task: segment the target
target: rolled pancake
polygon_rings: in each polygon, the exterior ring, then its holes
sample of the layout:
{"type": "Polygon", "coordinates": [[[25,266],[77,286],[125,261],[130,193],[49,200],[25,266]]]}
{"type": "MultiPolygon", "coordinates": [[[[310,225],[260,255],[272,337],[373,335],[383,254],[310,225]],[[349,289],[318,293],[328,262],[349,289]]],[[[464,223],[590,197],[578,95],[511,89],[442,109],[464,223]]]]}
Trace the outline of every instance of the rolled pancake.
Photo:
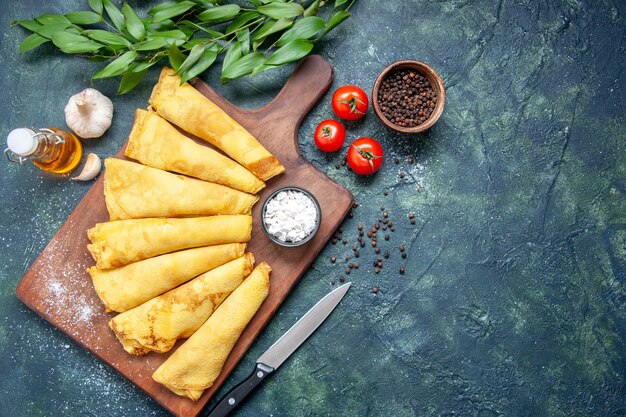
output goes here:
{"type": "Polygon", "coordinates": [[[154,380],[164,385],[178,395],[185,396],[195,401],[199,399],[205,389],[211,387],[219,375],[227,358],[244,329],[255,314],[269,293],[269,276],[271,269],[267,263],[261,263],[243,283],[232,293],[203,325],[160,366],[152,376],[154,380]]]}
{"type": "Polygon", "coordinates": [[[243,256],[205,273],[186,283],[137,307],[120,314],[111,320],[109,324],[126,351],[132,354],[140,355],[153,351],[162,353],[170,350],[178,338],[185,338],[191,336],[211,315],[231,292],[237,288],[250,273],[254,266],[254,257],[250,252],[243,256]]]}
{"type": "Polygon", "coordinates": [[[249,171],[231,159],[208,147],[199,144],[182,134],[164,119],[154,112],[137,109],[135,115],[135,119],[126,150],[125,155],[151,167],[186,175],[254,194],[266,186],[264,182],[260,180],[249,171]]]}
{"type": "Polygon", "coordinates": [[[222,215],[218,216],[174,219],[140,219],[116,221],[97,224],[94,228],[88,230],[88,236],[92,243],[87,246],[99,269],[109,269],[125,265],[155,256],[188,248],[229,243],[245,243],[251,239],[252,221],[251,216],[241,215],[222,215]]]}
{"type": "Polygon", "coordinates": [[[171,173],[158,169],[149,167],[133,162],[108,157],[105,161],[105,169],[104,192],[107,209],[111,220],[118,220],[154,217],[180,217],[196,215],[235,214],[250,214],[253,204],[258,200],[257,196],[249,194],[220,185],[171,173]]]}
{"type": "Polygon", "coordinates": [[[245,251],[246,244],[240,243],[234,243],[189,249],[162,255],[110,270],[101,270],[96,267],[87,269],[92,279],[96,292],[105,305],[107,312],[114,311],[121,313],[137,306],[182,284],[201,274],[242,256],[245,251]]]}
{"type": "Polygon", "coordinates": [[[249,170],[261,180],[265,181],[283,172],[285,168],[274,156],[261,145],[255,137],[229,116],[220,108],[188,83],[181,84],[181,79],[172,69],[165,67],[162,71],[158,82],[155,86],[149,101],[152,108],[162,117],[186,131],[214,145],[249,170]]]}

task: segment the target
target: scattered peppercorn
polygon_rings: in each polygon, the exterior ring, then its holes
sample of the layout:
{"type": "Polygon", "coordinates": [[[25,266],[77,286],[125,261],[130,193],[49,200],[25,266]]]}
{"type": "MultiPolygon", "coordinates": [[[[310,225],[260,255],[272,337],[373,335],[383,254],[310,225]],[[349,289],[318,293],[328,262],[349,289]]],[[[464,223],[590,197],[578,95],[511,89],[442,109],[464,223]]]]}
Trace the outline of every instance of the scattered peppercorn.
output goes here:
{"type": "Polygon", "coordinates": [[[332,244],[335,245],[337,243],[337,239],[335,238],[332,239],[332,244]]]}
{"type": "Polygon", "coordinates": [[[423,123],[431,116],[433,112],[438,99],[437,94],[426,77],[410,69],[402,69],[392,73],[383,80],[378,93],[378,97],[380,108],[384,115],[390,122],[403,127],[413,127],[423,123]]]}
{"type": "Polygon", "coordinates": [[[389,194],[387,190],[386,190],[383,192],[384,196],[388,196],[388,194],[389,194]]]}
{"type": "Polygon", "coordinates": [[[335,263],[336,261],[336,256],[331,256],[330,260],[331,260],[332,263],[335,263]]]}
{"type": "Polygon", "coordinates": [[[360,257],[360,252],[357,250],[354,254],[354,255],[356,258],[360,257]]]}
{"type": "Polygon", "coordinates": [[[346,267],[345,269],[345,273],[348,274],[350,274],[351,270],[349,267],[346,267]]]}
{"type": "Polygon", "coordinates": [[[385,207],[383,206],[381,206],[380,209],[381,211],[385,211],[385,207]]]}
{"type": "Polygon", "coordinates": [[[335,285],[336,281],[335,280],[331,280],[331,285],[335,285]]]}
{"type": "Polygon", "coordinates": [[[342,275],[340,275],[339,280],[340,282],[344,282],[345,281],[345,277],[342,275]]]}
{"type": "Polygon", "coordinates": [[[399,248],[399,249],[402,253],[403,251],[404,253],[405,247],[404,245],[400,245],[399,248]]]}
{"type": "Polygon", "coordinates": [[[406,252],[402,252],[401,256],[402,256],[403,259],[406,259],[407,258],[407,254],[406,252]]]}
{"type": "Polygon", "coordinates": [[[405,271],[404,267],[400,267],[399,272],[399,273],[403,275],[405,272],[405,271]]]}
{"type": "Polygon", "coordinates": [[[345,245],[346,243],[347,245],[347,241],[348,242],[346,238],[342,238],[341,242],[345,245]]]}
{"type": "Polygon", "coordinates": [[[383,217],[386,218],[389,216],[389,213],[385,211],[384,213],[383,211],[383,217]]]}
{"type": "Polygon", "coordinates": [[[404,178],[405,176],[404,172],[400,172],[399,175],[400,178],[404,178]]]}
{"type": "Polygon", "coordinates": [[[388,234],[387,233],[384,237],[384,239],[388,241],[390,239],[390,235],[388,234]]]}
{"type": "Polygon", "coordinates": [[[377,247],[375,250],[375,251],[377,254],[381,252],[380,248],[377,247]]]}
{"type": "Polygon", "coordinates": [[[400,161],[399,158],[394,158],[394,162],[395,164],[399,164],[400,161]]]}
{"type": "Polygon", "coordinates": [[[378,261],[377,264],[378,267],[382,267],[383,265],[382,261],[378,261]]]}
{"type": "Polygon", "coordinates": [[[378,293],[379,289],[377,287],[373,287],[371,291],[375,294],[378,293]]]}
{"type": "Polygon", "coordinates": [[[335,167],[336,169],[340,169],[340,164],[336,164],[335,167]]]}
{"type": "Polygon", "coordinates": [[[360,263],[359,262],[355,262],[354,264],[354,268],[358,268],[357,269],[360,267],[360,263]]]}
{"type": "Polygon", "coordinates": [[[359,205],[358,201],[354,201],[352,205],[353,208],[355,208],[359,207],[359,205]]]}
{"type": "Polygon", "coordinates": [[[376,247],[377,243],[376,241],[372,241],[371,245],[372,247],[376,247]]]}
{"type": "Polygon", "coordinates": [[[416,220],[414,219],[410,219],[410,223],[413,225],[416,224],[416,220]]]}
{"type": "Polygon", "coordinates": [[[374,270],[374,271],[376,274],[380,273],[380,268],[378,267],[377,266],[374,270]]]}
{"type": "Polygon", "coordinates": [[[363,229],[363,224],[358,224],[357,228],[358,228],[359,231],[362,231],[363,229]]]}
{"type": "Polygon", "coordinates": [[[385,258],[389,258],[390,254],[389,251],[386,250],[383,254],[383,255],[385,258]]]}
{"type": "Polygon", "coordinates": [[[407,162],[410,164],[412,164],[414,161],[414,157],[412,156],[408,156],[407,158],[407,162]]]}

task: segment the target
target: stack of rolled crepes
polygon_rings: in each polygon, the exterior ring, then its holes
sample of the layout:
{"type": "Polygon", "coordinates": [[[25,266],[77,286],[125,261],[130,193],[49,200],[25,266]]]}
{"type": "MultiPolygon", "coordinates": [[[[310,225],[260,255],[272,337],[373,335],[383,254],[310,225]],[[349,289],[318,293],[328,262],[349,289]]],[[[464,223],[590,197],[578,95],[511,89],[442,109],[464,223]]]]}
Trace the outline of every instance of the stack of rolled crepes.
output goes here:
{"type": "Polygon", "coordinates": [[[125,155],[140,163],[110,158],[105,161],[105,200],[111,221],[98,224],[87,232],[91,243],[88,248],[96,262],[88,271],[106,310],[120,313],[108,322],[125,350],[136,355],[169,351],[179,338],[190,338],[154,372],[153,378],[177,394],[196,400],[214,383],[235,343],[268,294],[270,266],[263,262],[255,268],[254,254],[244,252],[252,230],[251,208],[259,198],[255,194],[265,186],[264,181],[285,171],[283,165],[249,133],[217,106],[175,74],[173,70],[165,67],[150,99],[151,110],[137,110],[125,155]],[[170,122],[217,147],[231,158],[198,143],[181,133],[170,122]]]}

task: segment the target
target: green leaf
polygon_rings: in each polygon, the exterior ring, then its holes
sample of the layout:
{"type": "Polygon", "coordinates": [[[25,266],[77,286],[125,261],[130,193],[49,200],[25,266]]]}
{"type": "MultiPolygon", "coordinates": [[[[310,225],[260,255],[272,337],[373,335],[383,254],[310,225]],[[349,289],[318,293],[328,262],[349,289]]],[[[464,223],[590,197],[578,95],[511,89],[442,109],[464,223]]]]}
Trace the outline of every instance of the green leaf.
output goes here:
{"type": "Polygon", "coordinates": [[[217,6],[209,9],[197,15],[198,19],[203,22],[220,21],[230,20],[238,15],[241,9],[240,5],[232,4],[226,4],[228,5],[217,6]]]}
{"type": "Polygon", "coordinates": [[[31,50],[50,40],[35,33],[33,33],[24,39],[20,45],[19,52],[22,54],[31,50]]]}
{"type": "Polygon", "coordinates": [[[262,3],[258,0],[247,0],[255,6],[257,7],[261,6],[262,3]]]}
{"type": "Polygon", "coordinates": [[[43,14],[38,17],[35,20],[44,25],[57,24],[66,24],[69,26],[71,23],[68,18],[61,14],[43,14]]]}
{"type": "Polygon", "coordinates": [[[275,66],[274,66],[262,64],[254,68],[254,70],[250,73],[250,77],[254,77],[255,76],[259,73],[269,69],[276,68],[275,66]]]}
{"type": "Polygon", "coordinates": [[[171,46],[168,50],[168,57],[170,65],[174,70],[178,70],[181,64],[185,61],[186,57],[176,46],[171,46]]]}
{"type": "Polygon", "coordinates": [[[134,49],[138,51],[143,51],[154,50],[162,48],[170,44],[166,38],[149,38],[145,40],[134,45],[134,49]]]}
{"type": "Polygon", "coordinates": [[[204,52],[207,46],[206,44],[196,44],[191,50],[189,54],[185,60],[180,66],[177,70],[177,73],[180,74],[192,67],[200,58],[204,52]]]}
{"type": "Polygon", "coordinates": [[[169,19],[160,22],[154,23],[151,18],[146,18],[142,20],[148,32],[154,32],[171,30],[176,28],[176,24],[173,20],[169,19]]]}
{"type": "Polygon", "coordinates": [[[111,21],[116,28],[121,31],[125,28],[124,17],[118,8],[109,0],[102,0],[104,8],[111,21]]]}
{"type": "Polygon", "coordinates": [[[241,30],[236,33],[236,35],[237,39],[241,45],[241,50],[243,55],[245,55],[249,53],[250,49],[250,32],[249,28],[244,29],[246,30],[241,30]]]}
{"type": "Polygon", "coordinates": [[[62,32],[70,26],[72,24],[62,23],[53,23],[55,24],[44,25],[40,27],[42,28],[37,29],[35,32],[40,35],[47,38],[50,38],[52,34],[59,32],[62,32]]]}
{"type": "Polygon", "coordinates": [[[124,73],[138,55],[136,51],[128,51],[123,54],[111,62],[105,67],[92,76],[92,79],[99,79],[113,77],[124,73]]]}
{"type": "Polygon", "coordinates": [[[37,32],[37,30],[42,28],[44,26],[43,25],[35,20],[17,20],[19,21],[15,21],[12,23],[16,23],[25,28],[33,32],[37,32]]]}
{"type": "Polygon", "coordinates": [[[188,37],[183,31],[179,30],[169,30],[171,31],[156,32],[150,33],[149,37],[154,38],[163,38],[167,39],[186,40],[188,37]]]}
{"type": "Polygon", "coordinates": [[[140,41],[144,38],[145,34],[145,28],[144,24],[136,13],[128,3],[125,3],[122,8],[122,12],[124,17],[125,17],[126,27],[131,36],[140,41]]]}
{"type": "Polygon", "coordinates": [[[350,17],[350,13],[344,10],[340,10],[331,17],[328,22],[324,31],[317,39],[320,39],[345,20],[350,17]]]}
{"type": "Polygon", "coordinates": [[[228,80],[240,77],[244,75],[248,74],[254,70],[254,68],[262,64],[265,60],[264,55],[260,52],[256,52],[242,57],[242,58],[227,66],[223,66],[221,76],[222,80],[228,80]]]}
{"type": "Polygon", "coordinates": [[[125,46],[130,47],[131,43],[123,37],[117,34],[103,30],[95,29],[93,30],[86,30],[82,32],[83,35],[88,37],[96,41],[101,42],[108,45],[112,45],[125,46]]]}
{"type": "Polygon", "coordinates": [[[301,39],[308,39],[320,31],[325,28],[326,24],[324,20],[315,16],[301,18],[288,30],[281,36],[277,42],[277,46],[282,46],[294,40],[301,39]]]}
{"type": "Polygon", "coordinates": [[[313,47],[313,42],[306,40],[299,39],[290,42],[279,48],[265,61],[265,65],[281,65],[298,60],[310,53],[313,47]]]}
{"type": "Polygon", "coordinates": [[[184,0],[179,2],[170,2],[159,5],[149,11],[149,12],[153,17],[153,22],[158,22],[166,20],[184,13],[196,5],[194,2],[188,0],[184,0]]]}
{"type": "Polygon", "coordinates": [[[135,65],[132,66],[129,70],[129,71],[134,72],[140,72],[146,70],[156,64],[160,59],[161,58],[158,59],[139,62],[135,65]]]}
{"type": "Polygon", "coordinates": [[[256,18],[260,16],[260,14],[254,11],[247,11],[242,13],[232,21],[230,25],[226,29],[225,33],[230,33],[236,30],[245,25],[256,18]]]}
{"type": "Polygon", "coordinates": [[[223,61],[222,68],[223,70],[231,65],[242,57],[241,45],[237,41],[226,48],[226,53],[223,61]]]}
{"type": "Polygon", "coordinates": [[[91,11],[76,11],[65,14],[65,15],[70,22],[74,24],[81,25],[87,25],[99,23],[103,20],[100,15],[91,11]]]}
{"type": "Polygon", "coordinates": [[[210,7],[218,3],[219,3],[220,0],[191,0],[198,4],[205,7],[210,7]]]}
{"type": "Polygon", "coordinates": [[[66,53],[80,53],[95,52],[105,45],[94,41],[85,36],[75,34],[66,32],[56,32],[51,35],[52,42],[62,51],[66,53]]]}
{"type": "Polygon", "coordinates": [[[88,0],[88,5],[89,3],[90,8],[100,15],[102,15],[103,11],[103,5],[102,0],[88,0]]]}
{"type": "Polygon", "coordinates": [[[148,69],[145,69],[141,71],[129,71],[124,74],[121,80],[117,93],[120,94],[124,94],[130,91],[139,84],[139,83],[144,77],[148,69]]]}
{"type": "Polygon", "coordinates": [[[257,10],[258,12],[275,19],[286,18],[291,18],[296,17],[304,13],[304,8],[300,4],[296,3],[289,3],[275,2],[258,7],[257,10]]]}
{"type": "Polygon", "coordinates": [[[335,0],[334,6],[334,10],[341,8],[344,4],[345,4],[350,0],[335,0]]]}
{"type": "Polygon", "coordinates": [[[306,17],[310,16],[316,16],[320,6],[320,0],[314,0],[306,9],[302,15],[306,17]]]}
{"type": "Polygon", "coordinates": [[[183,82],[185,82],[207,70],[215,61],[217,57],[217,52],[213,50],[206,50],[199,59],[193,66],[183,73],[182,78],[183,82]]]}
{"type": "Polygon", "coordinates": [[[285,18],[282,18],[277,20],[268,20],[260,29],[255,32],[253,39],[253,50],[257,51],[256,50],[263,42],[268,37],[273,34],[284,30],[290,27],[293,23],[293,21],[285,18]]]}

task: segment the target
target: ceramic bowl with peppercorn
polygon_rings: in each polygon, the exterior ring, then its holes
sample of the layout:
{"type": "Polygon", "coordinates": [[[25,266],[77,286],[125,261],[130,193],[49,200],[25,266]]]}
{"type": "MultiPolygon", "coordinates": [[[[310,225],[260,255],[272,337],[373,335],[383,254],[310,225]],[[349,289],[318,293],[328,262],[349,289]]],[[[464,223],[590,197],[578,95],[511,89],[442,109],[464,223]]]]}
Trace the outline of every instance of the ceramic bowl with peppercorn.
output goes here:
{"type": "Polygon", "coordinates": [[[442,79],[431,67],[421,62],[412,60],[404,60],[395,62],[384,69],[375,81],[372,93],[372,104],[374,111],[380,120],[389,128],[398,132],[411,134],[422,132],[432,127],[442,114],[444,107],[446,95],[442,79]]]}

